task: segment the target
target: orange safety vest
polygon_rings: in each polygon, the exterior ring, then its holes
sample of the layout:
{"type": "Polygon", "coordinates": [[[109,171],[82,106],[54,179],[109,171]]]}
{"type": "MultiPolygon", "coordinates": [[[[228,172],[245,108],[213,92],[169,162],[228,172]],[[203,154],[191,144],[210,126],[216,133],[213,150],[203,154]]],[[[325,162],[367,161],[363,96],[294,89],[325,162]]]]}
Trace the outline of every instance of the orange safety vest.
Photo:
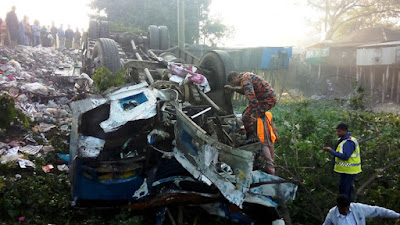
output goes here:
{"type": "MultiPolygon", "coordinates": [[[[273,129],[272,122],[272,113],[270,112],[265,112],[266,122],[267,122],[268,130],[270,134],[272,143],[273,143],[276,141],[277,137],[273,129]]],[[[257,133],[259,138],[262,143],[264,143],[265,139],[265,135],[264,126],[263,120],[261,118],[257,118],[257,133]]]]}

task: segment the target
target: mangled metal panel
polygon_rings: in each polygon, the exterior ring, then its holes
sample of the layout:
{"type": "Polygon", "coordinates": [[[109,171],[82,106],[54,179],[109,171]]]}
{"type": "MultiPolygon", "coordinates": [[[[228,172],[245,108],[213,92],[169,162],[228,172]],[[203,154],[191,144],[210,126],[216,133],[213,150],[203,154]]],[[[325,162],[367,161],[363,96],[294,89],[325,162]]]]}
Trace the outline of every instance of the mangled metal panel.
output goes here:
{"type": "MultiPolygon", "coordinates": [[[[108,119],[100,123],[100,126],[104,132],[113,132],[123,125],[130,121],[150,118],[156,115],[156,104],[157,98],[165,99],[164,95],[159,91],[150,89],[147,87],[147,83],[142,83],[140,84],[124,87],[109,93],[105,94],[105,98],[90,98],[70,103],[70,108],[72,109],[74,117],[71,128],[70,147],[70,153],[71,161],[78,153],[78,148],[79,140],[78,128],[80,125],[80,120],[83,114],[98,107],[107,103],[110,103],[110,115],[108,119]]],[[[90,152],[90,157],[95,156],[94,152],[90,152]]]]}
{"type": "Polygon", "coordinates": [[[101,128],[107,133],[115,131],[121,126],[125,124],[130,121],[150,118],[156,116],[156,108],[157,96],[161,94],[156,90],[152,90],[147,87],[147,83],[142,83],[136,85],[125,87],[111,93],[107,97],[111,103],[110,108],[110,114],[109,119],[100,123],[101,128]]]}
{"type": "Polygon", "coordinates": [[[175,127],[176,147],[174,150],[174,156],[182,165],[186,169],[197,179],[205,181],[209,180],[219,189],[226,199],[235,204],[241,207],[245,197],[245,194],[249,189],[252,179],[251,173],[253,166],[253,155],[251,152],[235,149],[230,146],[223,144],[212,138],[200,127],[181,111],[177,108],[177,123],[175,127]],[[220,164],[225,164],[231,168],[232,174],[225,174],[229,171],[219,170],[220,164]]]}
{"type": "Polygon", "coordinates": [[[95,108],[106,103],[108,99],[104,98],[88,98],[83,100],[75,101],[70,103],[70,107],[74,115],[78,115],[78,116],[95,108]]]}
{"type": "MultiPolygon", "coordinates": [[[[289,200],[294,200],[297,189],[297,185],[290,183],[282,182],[281,184],[279,181],[285,181],[281,178],[273,175],[267,174],[261,171],[253,171],[252,174],[253,179],[253,183],[260,184],[259,186],[250,188],[249,193],[265,196],[270,196],[276,198],[280,201],[285,202],[289,200]],[[274,181],[277,181],[275,184],[274,181]]],[[[247,195],[245,201],[246,201],[248,196],[247,195]]]]}
{"type": "Polygon", "coordinates": [[[266,196],[250,193],[246,193],[246,195],[244,201],[250,203],[262,205],[269,207],[276,207],[279,205],[270,198],[272,197],[266,196]]]}
{"type": "Polygon", "coordinates": [[[71,163],[72,161],[78,153],[78,148],[77,150],[79,134],[78,133],[79,121],[82,114],[91,110],[97,107],[106,103],[108,99],[102,98],[89,98],[83,100],[72,102],[69,104],[71,109],[73,113],[73,118],[71,127],[70,140],[70,159],[71,163]]]}

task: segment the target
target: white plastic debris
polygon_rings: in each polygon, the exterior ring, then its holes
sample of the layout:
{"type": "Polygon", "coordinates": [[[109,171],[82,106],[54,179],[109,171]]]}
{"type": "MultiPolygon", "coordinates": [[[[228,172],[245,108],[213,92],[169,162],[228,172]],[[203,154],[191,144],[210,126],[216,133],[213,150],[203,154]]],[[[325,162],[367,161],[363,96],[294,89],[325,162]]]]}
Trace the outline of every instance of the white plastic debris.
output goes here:
{"type": "Polygon", "coordinates": [[[44,146],[42,149],[44,154],[47,154],[48,152],[55,151],[54,147],[50,145],[48,146],[44,146]]]}
{"type": "Polygon", "coordinates": [[[171,81],[180,84],[178,85],[182,85],[184,80],[185,79],[181,77],[176,75],[172,75],[169,79],[171,81]]]}
{"type": "Polygon", "coordinates": [[[13,59],[9,61],[10,65],[14,67],[15,69],[19,71],[20,70],[22,70],[21,64],[13,59]]]}
{"type": "Polygon", "coordinates": [[[78,142],[78,146],[79,152],[82,157],[94,158],[98,156],[100,152],[103,148],[105,143],[105,140],[94,137],[88,136],[80,136],[78,142]]]}
{"type": "Polygon", "coordinates": [[[57,169],[60,171],[69,171],[69,167],[65,164],[61,164],[63,165],[57,165],[57,169]]]}
{"type": "Polygon", "coordinates": [[[55,125],[51,124],[43,123],[41,123],[39,124],[40,132],[44,132],[45,133],[56,127],[55,125]]]}
{"type": "Polygon", "coordinates": [[[23,95],[19,95],[17,98],[17,101],[20,102],[24,102],[28,100],[28,98],[25,94],[21,94],[23,95]]]}
{"type": "Polygon", "coordinates": [[[26,145],[28,146],[25,146],[19,149],[19,151],[32,155],[34,155],[38,153],[43,147],[43,145],[36,146],[30,145],[26,145]]]}
{"type": "Polygon", "coordinates": [[[47,108],[44,112],[49,115],[53,116],[57,118],[65,117],[68,116],[68,112],[66,110],[58,108],[47,108]]]}
{"type": "Polygon", "coordinates": [[[30,167],[35,168],[35,164],[31,161],[24,159],[18,159],[18,163],[20,167],[21,168],[25,168],[30,167]]]}
{"type": "Polygon", "coordinates": [[[92,78],[85,73],[82,73],[79,77],[75,78],[75,81],[78,86],[80,86],[77,88],[84,88],[86,89],[92,87],[92,86],[94,82],[92,78]]]}
{"type": "Polygon", "coordinates": [[[21,89],[35,94],[39,94],[41,95],[48,96],[52,93],[49,88],[39,83],[35,82],[36,83],[29,83],[22,86],[21,89]]]}
{"type": "Polygon", "coordinates": [[[0,158],[1,164],[7,164],[5,163],[10,162],[18,160],[20,157],[20,155],[18,153],[19,147],[16,147],[12,148],[8,150],[7,150],[6,154],[2,155],[0,158]]]}

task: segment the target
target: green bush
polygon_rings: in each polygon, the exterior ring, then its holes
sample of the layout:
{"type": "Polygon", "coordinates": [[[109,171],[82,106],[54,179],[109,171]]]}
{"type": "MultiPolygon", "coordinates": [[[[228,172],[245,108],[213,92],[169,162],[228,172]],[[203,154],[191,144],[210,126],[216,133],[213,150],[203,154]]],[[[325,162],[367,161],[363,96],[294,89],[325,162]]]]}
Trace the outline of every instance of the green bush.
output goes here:
{"type": "MultiPolygon", "coordinates": [[[[400,131],[400,119],[397,114],[373,113],[357,111],[345,107],[334,101],[303,101],[296,103],[281,104],[271,110],[274,116],[274,121],[279,133],[279,142],[275,144],[276,157],[275,162],[277,175],[286,178],[297,178],[301,181],[295,200],[289,204],[292,220],[296,224],[321,224],[329,209],[335,205],[335,200],[338,193],[338,186],[339,176],[332,171],[333,156],[322,150],[323,145],[334,147],[337,139],[335,131],[336,125],[341,122],[348,123],[350,131],[360,142],[363,172],[356,177],[355,185],[358,189],[369,180],[376,172],[381,171],[378,176],[357,195],[357,202],[380,206],[400,211],[400,186],[399,179],[400,163],[394,164],[384,171],[380,170],[400,157],[400,139],[397,135],[400,131]]],[[[368,224],[376,225],[393,224],[393,220],[373,219],[368,224]]]]}
{"type": "Polygon", "coordinates": [[[10,124],[17,123],[22,125],[25,127],[29,127],[29,120],[21,111],[16,109],[15,106],[15,102],[13,98],[7,94],[4,93],[4,94],[0,96],[0,128],[7,129],[12,125],[10,124]]]}
{"type": "Polygon", "coordinates": [[[123,68],[118,71],[114,74],[108,69],[104,67],[100,67],[102,68],[97,69],[95,73],[92,77],[93,80],[95,84],[95,86],[99,92],[103,92],[112,87],[116,87],[125,84],[126,72],[125,68],[123,68]]]}
{"type": "Polygon", "coordinates": [[[365,109],[364,94],[365,96],[364,89],[362,86],[358,86],[356,89],[355,94],[353,94],[350,98],[349,103],[350,101],[350,107],[355,110],[362,109],[360,110],[364,110],[365,109]]]}

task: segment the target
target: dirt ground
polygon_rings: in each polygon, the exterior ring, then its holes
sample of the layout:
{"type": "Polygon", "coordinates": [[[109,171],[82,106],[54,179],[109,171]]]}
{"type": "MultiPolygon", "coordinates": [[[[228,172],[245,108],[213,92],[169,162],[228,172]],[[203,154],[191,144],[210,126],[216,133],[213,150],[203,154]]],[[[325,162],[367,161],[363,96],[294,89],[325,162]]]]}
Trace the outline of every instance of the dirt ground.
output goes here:
{"type": "Polygon", "coordinates": [[[372,108],[371,107],[372,112],[377,113],[395,113],[400,114],[400,104],[389,102],[391,103],[387,103],[379,104],[377,105],[372,108]]]}

